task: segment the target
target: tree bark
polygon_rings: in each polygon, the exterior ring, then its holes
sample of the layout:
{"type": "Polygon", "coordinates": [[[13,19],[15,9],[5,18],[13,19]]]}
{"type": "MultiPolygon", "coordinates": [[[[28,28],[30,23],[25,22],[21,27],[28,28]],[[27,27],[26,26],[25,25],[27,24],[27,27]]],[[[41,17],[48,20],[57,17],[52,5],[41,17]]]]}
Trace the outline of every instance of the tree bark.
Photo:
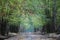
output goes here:
{"type": "Polygon", "coordinates": [[[56,25],[56,17],[57,11],[56,4],[56,0],[53,0],[53,4],[52,11],[53,11],[52,16],[52,28],[55,30],[53,30],[55,33],[56,25]]]}

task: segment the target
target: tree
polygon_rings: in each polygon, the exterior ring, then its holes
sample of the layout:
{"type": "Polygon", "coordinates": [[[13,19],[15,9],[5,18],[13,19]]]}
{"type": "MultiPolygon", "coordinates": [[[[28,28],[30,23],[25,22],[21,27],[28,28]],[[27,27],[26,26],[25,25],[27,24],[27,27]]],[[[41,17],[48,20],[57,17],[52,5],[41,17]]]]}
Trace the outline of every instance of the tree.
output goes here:
{"type": "MultiPolygon", "coordinates": [[[[10,24],[11,25],[11,24],[16,24],[16,23],[19,23],[18,17],[16,15],[18,15],[17,13],[19,12],[15,13],[15,11],[18,11],[18,9],[17,9],[18,6],[15,5],[19,2],[16,3],[16,1],[15,0],[0,0],[0,7],[2,8],[0,9],[0,19],[1,20],[0,23],[1,23],[1,35],[5,35],[6,32],[6,26],[10,24]],[[17,9],[17,10],[16,9],[17,9]],[[14,13],[15,13],[15,14],[14,13]],[[14,21],[13,21],[14,20],[14,21]],[[17,21],[16,21],[17,20],[17,21]]],[[[18,0],[17,0],[18,1],[18,0]]]]}
{"type": "Polygon", "coordinates": [[[56,27],[56,17],[57,11],[56,4],[56,0],[53,0],[53,3],[52,12],[53,10],[52,14],[53,12],[52,16],[53,14],[52,19],[52,27],[55,29],[52,31],[55,31],[56,27]]]}

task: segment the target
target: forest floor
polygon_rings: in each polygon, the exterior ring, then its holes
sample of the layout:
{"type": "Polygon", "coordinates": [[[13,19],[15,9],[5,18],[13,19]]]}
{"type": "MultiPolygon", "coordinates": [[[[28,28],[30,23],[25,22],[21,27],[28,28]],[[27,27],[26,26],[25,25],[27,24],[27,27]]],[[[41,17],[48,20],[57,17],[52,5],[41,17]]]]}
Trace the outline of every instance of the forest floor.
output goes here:
{"type": "Polygon", "coordinates": [[[47,35],[49,34],[43,35],[36,34],[28,33],[23,33],[19,34],[13,37],[11,37],[7,39],[4,40],[56,40],[56,38],[60,35],[57,35],[53,33],[54,34],[51,34],[47,35]],[[48,38],[48,36],[49,36],[49,37],[48,38]]]}

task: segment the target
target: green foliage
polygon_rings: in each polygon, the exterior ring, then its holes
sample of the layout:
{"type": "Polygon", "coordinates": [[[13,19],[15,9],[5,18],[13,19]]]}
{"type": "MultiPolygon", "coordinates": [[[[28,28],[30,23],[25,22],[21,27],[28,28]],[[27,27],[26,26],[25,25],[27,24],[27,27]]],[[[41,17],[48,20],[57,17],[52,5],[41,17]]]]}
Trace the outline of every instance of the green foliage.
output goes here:
{"type": "Polygon", "coordinates": [[[57,4],[57,26],[59,26],[60,24],[60,3],[59,5],[60,1],[60,0],[58,0],[56,4],[57,4]]]}
{"type": "Polygon", "coordinates": [[[44,8],[43,7],[44,5],[43,2],[41,0],[26,0],[22,3],[21,8],[22,11],[21,12],[23,14],[21,15],[21,23],[26,27],[28,28],[30,27],[30,25],[33,27],[40,27],[46,24],[46,16],[44,15],[45,13],[44,13],[44,8]],[[32,25],[31,25],[32,24],[32,25]]]}
{"type": "Polygon", "coordinates": [[[9,22],[7,23],[12,24],[16,24],[17,25],[20,21],[20,17],[19,19],[20,14],[19,9],[19,1],[17,0],[18,1],[14,0],[0,0],[1,4],[0,2],[0,15],[1,19],[0,17],[1,20],[2,16],[4,20],[8,20],[9,22]]]}
{"type": "MultiPolygon", "coordinates": [[[[20,25],[20,24],[25,27],[28,28],[29,28],[32,23],[33,28],[34,27],[40,27],[44,25],[48,22],[49,22],[50,19],[46,18],[47,16],[45,13],[45,8],[48,8],[50,12],[50,14],[48,15],[52,16],[52,7],[53,1],[51,0],[48,2],[48,0],[0,0],[0,18],[1,20],[2,15],[4,20],[8,20],[9,22],[8,23],[12,25],[12,24],[15,25],[20,25]],[[49,7],[46,6],[50,5],[49,6],[49,7]]],[[[58,7],[57,12],[57,24],[60,24],[60,20],[59,22],[60,18],[60,7],[59,0],[57,2],[57,9],[58,7]]]]}
{"type": "Polygon", "coordinates": [[[44,11],[44,2],[43,4],[42,0],[0,0],[1,4],[0,5],[0,11],[1,9],[0,13],[1,15],[4,19],[5,21],[5,19],[9,21],[8,23],[12,25],[12,24],[15,25],[16,24],[17,25],[21,24],[28,28],[30,24],[31,25],[32,23],[32,26],[37,27],[38,27],[42,26],[46,24],[46,15],[43,14],[45,14],[44,11]]]}

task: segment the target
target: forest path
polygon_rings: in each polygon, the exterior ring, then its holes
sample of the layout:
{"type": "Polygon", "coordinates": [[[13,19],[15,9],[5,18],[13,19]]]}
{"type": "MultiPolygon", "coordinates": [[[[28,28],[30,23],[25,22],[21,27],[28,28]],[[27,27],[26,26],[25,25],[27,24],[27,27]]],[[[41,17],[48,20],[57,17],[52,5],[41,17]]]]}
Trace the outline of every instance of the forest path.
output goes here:
{"type": "Polygon", "coordinates": [[[22,33],[18,35],[10,38],[4,40],[57,40],[55,39],[46,37],[48,36],[46,35],[37,35],[30,33],[22,33]]]}

